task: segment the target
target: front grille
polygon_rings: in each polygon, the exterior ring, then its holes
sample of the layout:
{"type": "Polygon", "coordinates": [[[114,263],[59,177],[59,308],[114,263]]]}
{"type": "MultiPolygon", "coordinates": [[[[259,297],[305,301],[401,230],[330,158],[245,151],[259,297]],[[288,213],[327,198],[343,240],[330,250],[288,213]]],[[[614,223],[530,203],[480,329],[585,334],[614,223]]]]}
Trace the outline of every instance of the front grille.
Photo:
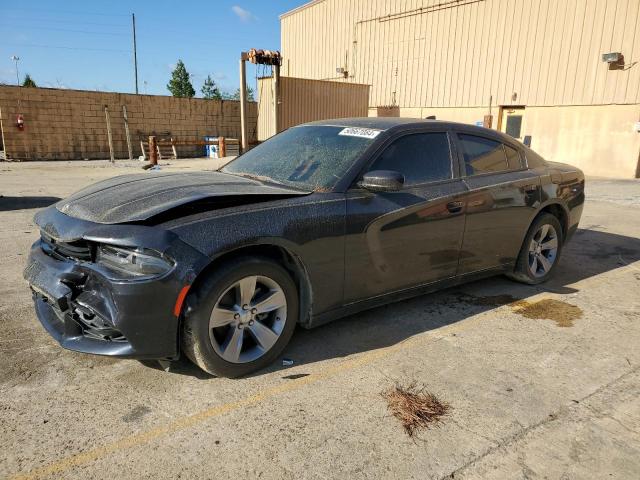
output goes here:
{"type": "Polygon", "coordinates": [[[90,261],[92,258],[91,244],[84,240],[79,240],[71,242],[62,242],[52,238],[42,232],[41,236],[42,242],[42,248],[45,253],[55,258],[62,259],[67,259],[83,261],[90,261]]]}

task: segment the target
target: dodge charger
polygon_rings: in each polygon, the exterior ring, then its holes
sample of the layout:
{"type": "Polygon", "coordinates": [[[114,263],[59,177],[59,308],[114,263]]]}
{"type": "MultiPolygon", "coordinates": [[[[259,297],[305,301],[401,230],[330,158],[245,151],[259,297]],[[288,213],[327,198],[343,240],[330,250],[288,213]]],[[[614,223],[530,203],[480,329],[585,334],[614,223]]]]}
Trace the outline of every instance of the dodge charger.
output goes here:
{"type": "Polygon", "coordinates": [[[36,314],[43,326],[64,348],[80,352],[126,358],[172,361],[184,355],[202,369],[217,376],[238,377],[269,365],[282,353],[297,325],[308,328],[373,307],[500,273],[520,282],[536,284],[550,279],[557,267],[563,248],[577,228],[584,202],[584,176],[580,170],[569,165],[547,161],[526,146],[500,132],[469,125],[431,120],[388,118],[353,118],[314,122],[290,128],[236,158],[220,170],[186,173],[150,172],[120,176],[96,183],[35,214],[41,237],[33,244],[24,274],[32,290],[36,314]]]}

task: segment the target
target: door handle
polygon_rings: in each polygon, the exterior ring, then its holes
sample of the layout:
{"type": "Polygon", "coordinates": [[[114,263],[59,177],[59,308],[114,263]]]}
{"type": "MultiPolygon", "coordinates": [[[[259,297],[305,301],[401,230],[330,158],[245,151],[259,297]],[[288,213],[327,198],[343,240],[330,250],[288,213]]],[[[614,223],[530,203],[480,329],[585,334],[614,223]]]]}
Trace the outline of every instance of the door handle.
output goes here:
{"type": "Polygon", "coordinates": [[[464,202],[460,201],[452,201],[447,204],[447,210],[451,213],[457,213],[461,212],[464,206],[464,202]]]}

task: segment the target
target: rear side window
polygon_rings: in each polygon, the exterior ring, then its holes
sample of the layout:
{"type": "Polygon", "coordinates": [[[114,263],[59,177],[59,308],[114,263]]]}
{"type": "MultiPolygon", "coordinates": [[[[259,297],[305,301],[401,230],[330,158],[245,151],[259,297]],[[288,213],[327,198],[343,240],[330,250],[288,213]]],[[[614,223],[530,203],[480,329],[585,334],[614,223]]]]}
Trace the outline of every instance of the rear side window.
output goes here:
{"type": "Polygon", "coordinates": [[[485,173],[507,171],[509,168],[503,144],[497,141],[482,137],[464,134],[458,134],[462,148],[467,176],[477,175],[485,173]]]}
{"type": "Polygon", "coordinates": [[[510,170],[518,170],[524,167],[523,166],[519,152],[515,149],[504,144],[505,151],[506,153],[508,166],[510,170]]]}
{"type": "Polygon", "coordinates": [[[402,173],[405,177],[405,185],[409,186],[429,182],[452,179],[452,167],[449,143],[447,133],[442,133],[423,133],[406,135],[394,141],[376,160],[369,170],[393,170],[402,173]]]}

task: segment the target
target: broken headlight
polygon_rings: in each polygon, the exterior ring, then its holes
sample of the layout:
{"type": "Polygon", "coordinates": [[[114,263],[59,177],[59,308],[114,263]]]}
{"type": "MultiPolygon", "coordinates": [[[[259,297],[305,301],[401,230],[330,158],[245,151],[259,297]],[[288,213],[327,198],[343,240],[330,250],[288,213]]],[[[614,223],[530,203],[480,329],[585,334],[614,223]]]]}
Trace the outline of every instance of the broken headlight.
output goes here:
{"type": "Polygon", "coordinates": [[[102,266],[112,274],[111,278],[115,280],[137,280],[148,279],[165,275],[172,270],[175,265],[173,260],[159,252],[150,249],[118,247],[110,245],[98,245],[96,252],[96,263],[102,266]]]}

